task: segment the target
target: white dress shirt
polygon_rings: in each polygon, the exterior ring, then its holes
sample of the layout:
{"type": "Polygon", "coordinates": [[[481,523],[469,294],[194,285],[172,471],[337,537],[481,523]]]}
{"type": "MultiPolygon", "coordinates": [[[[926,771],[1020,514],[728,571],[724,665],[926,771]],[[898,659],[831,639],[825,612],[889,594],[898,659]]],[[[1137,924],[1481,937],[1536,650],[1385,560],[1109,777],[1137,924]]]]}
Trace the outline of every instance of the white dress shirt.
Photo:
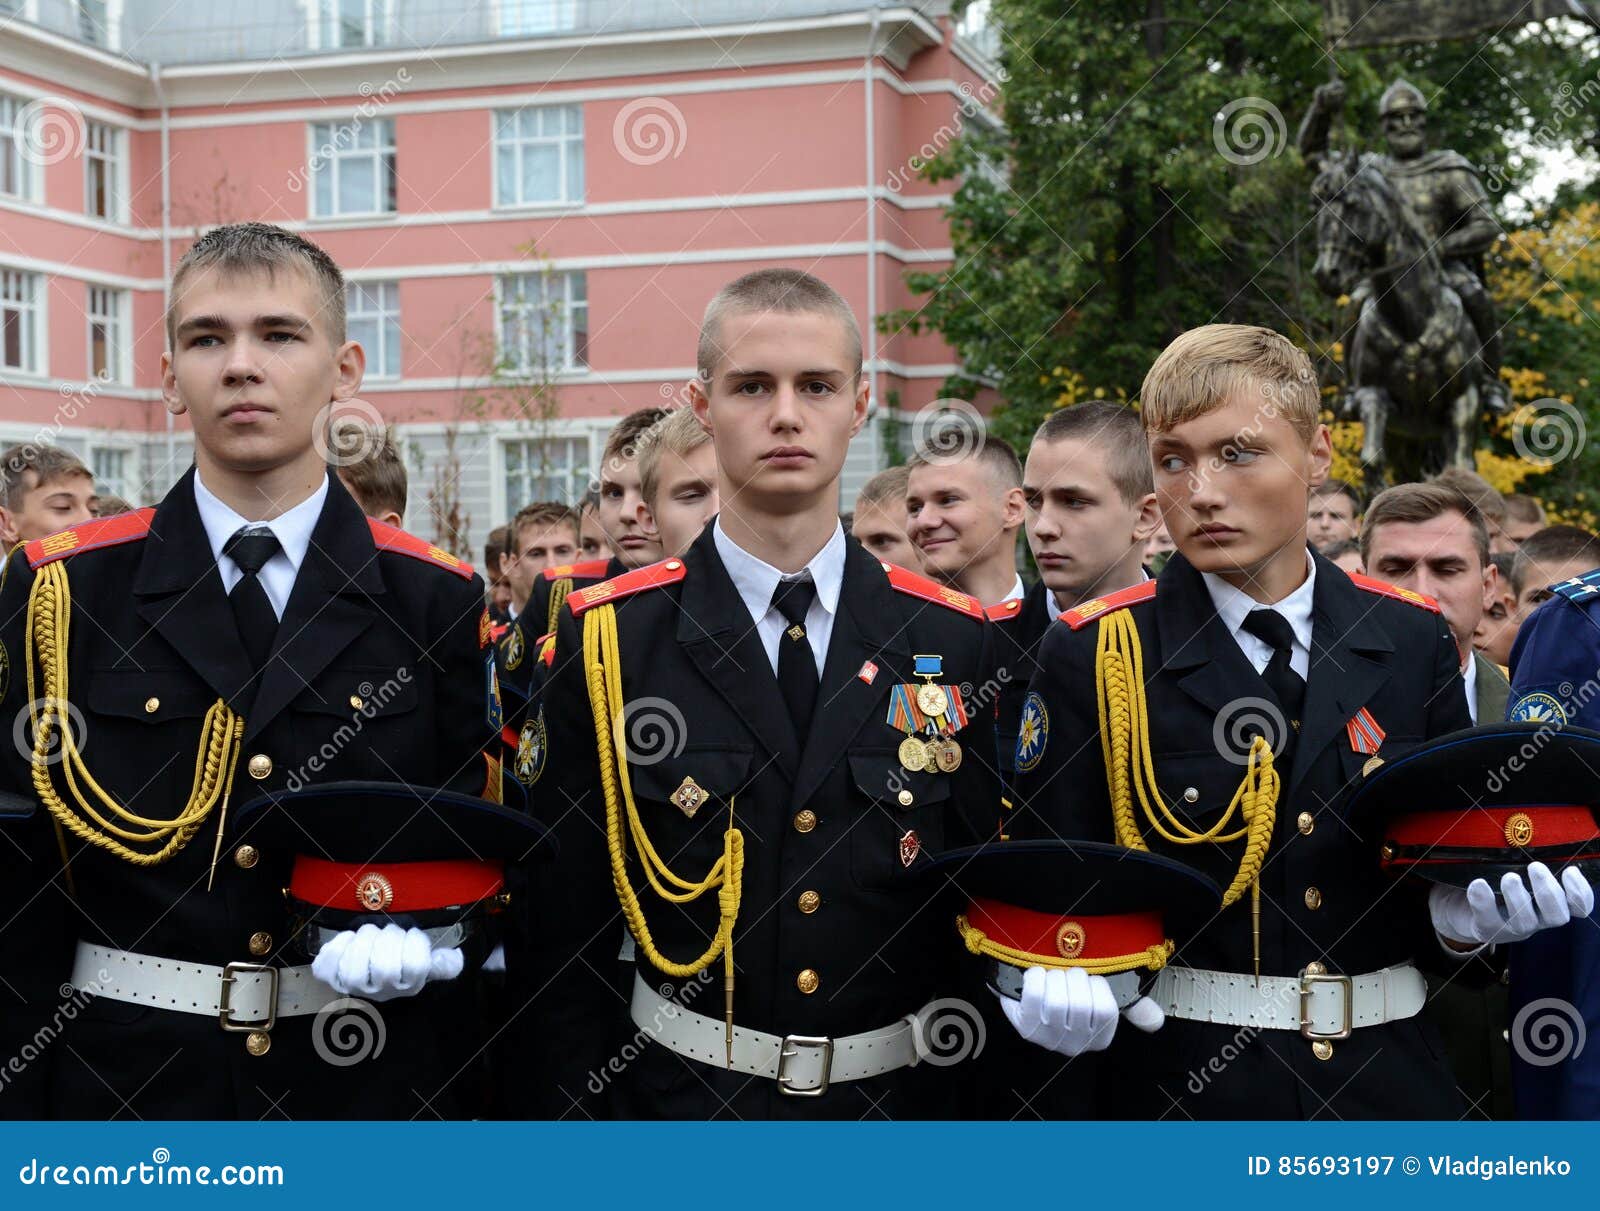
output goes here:
{"type": "Polygon", "coordinates": [[[1476,697],[1476,684],[1478,671],[1476,658],[1469,649],[1469,654],[1462,670],[1467,703],[1471,720],[1475,727],[1478,723],[1478,705],[1476,697]]]}
{"type": "Polygon", "coordinates": [[[846,549],[843,526],[836,526],[833,535],[801,572],[787,575],[738,546],[724,531],[719,517],[714,526],[714,543],[731,580],[749,612],[775,675],[781,636],[789,623],[771,603],[779,581],[802,579],[807,573],[816,586],[816,594],[803,623],[821,676],[841,591],[846,549]]]}
{"type": "Polygon", "coordinates": [[[328,492],[326,477],[308,498],[273,519],[259,522],[249,522],[206,488],[197,469],[194,479],[194,486],[197,508],[217,565],[225,593],[230,593],[244,574],[235,562],[223,553],[224,543],[242,527],[269,528],[279,540],[280,548],[261,568],[258,577],[274,611],[281,620],[328,492]]]}
{"type": "Polygon", "coordinates": [[[1282,600],[1267,606],[1229,584],[1213,573],[1201,573],[1215,608],[1243,653],[1258,674],[1263,672],[1271,658],[1273,648],[1260,638],[1242,629],[1246,617],[1252,610],[1267,608],[1275,610],[1289,623],[1295,637],[1290,659],[1291,667],[1303,679],[1308,679],[1312,628],[1313,599],[1316,568],[1308,550],[1307,555],[1307,576],[1302,584],[1282,600]]]}
{"type": "Polygon", "coordinates": [[[1022,600],[1026,595],[1026,587],[1019,573],[1018,574],[1010,591],[998,604],[1002,604],[1012,600],[1022,600]]]}

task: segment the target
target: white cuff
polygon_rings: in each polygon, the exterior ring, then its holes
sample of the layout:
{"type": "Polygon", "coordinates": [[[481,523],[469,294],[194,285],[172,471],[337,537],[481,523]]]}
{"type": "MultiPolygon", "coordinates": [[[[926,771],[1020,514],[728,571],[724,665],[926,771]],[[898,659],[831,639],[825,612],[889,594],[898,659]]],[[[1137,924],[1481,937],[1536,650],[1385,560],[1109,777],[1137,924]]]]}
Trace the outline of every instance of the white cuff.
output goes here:
{"type": "Polygon", "coordinates": [[[1494,948],[1494,944],[1486,942],[1478,944],[1474,949],[1465,951],[1453,947],[1436,928],[1435,935],[1441,949],[1450,958],[1459,962],[1464,962],[1494,948]]]}

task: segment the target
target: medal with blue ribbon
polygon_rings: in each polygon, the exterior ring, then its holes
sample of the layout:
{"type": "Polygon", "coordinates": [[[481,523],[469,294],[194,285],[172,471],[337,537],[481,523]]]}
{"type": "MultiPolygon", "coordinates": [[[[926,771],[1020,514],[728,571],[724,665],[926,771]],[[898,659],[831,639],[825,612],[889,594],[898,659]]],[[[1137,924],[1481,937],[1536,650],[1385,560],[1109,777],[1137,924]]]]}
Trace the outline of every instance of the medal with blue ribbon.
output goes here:
{"type": "Polygon", "coordinates": [[[934,679],[943,676],[942,655],[917,653],[914,657],[913,675],[924,678],[923,684],[901,683],[892,687],[887,723],[906,734],[898,750],[899,762],[909,771],[952,772],[959,767],[962,757],[961,747],[952,734],[968,723],[968,715],[958,686],[936,684],[934,679]],[[921,733],[926,733],[930,739],[922,740],[921,733]]]}

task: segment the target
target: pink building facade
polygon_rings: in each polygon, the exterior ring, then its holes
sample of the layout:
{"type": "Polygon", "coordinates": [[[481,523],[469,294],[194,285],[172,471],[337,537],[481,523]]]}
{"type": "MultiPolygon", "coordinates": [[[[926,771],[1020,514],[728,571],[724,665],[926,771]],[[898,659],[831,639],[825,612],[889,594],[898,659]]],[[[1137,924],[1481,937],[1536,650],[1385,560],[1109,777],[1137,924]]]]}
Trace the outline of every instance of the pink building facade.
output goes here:
{"type": "Polygon", "coordinates": [[[720,283],[758,266],[802,266],[835,285],[854,306],[864,329],[875,410],[846,465],[845,498],[885,461],[897,424],[939,397],[953,355],[936,337],[877,333],[869,318],[912,304],[904,271],[948,262],[947,188],[919,181],[911,165],[974,120],[992,122],[997,72],[976,32],[957,29],[944,2],[870,8],[858,3],[577,4],[551,0],[487,0],[427,13],[398,0],[294,0],[214,7],[204,16],[141,1],[0,0],[0,442],[51,440],[80,452],[109,490],[141,505],[157,499],[190,462],[190,437],[159,401],[159,366],[169,271],[198,232],[223,221],[280,222],[325,246],[347,273],[350,333],[367,348],[368,373],[358,408],[396,425],[411,473],[410,529],[449,541],[436,514],[448,508],[460,524],[452,546],[476,551],[488,529],[534,498],[576,499],[590,484],[608,428],[630,409],[682,401],[702,308],[720,283]]]}

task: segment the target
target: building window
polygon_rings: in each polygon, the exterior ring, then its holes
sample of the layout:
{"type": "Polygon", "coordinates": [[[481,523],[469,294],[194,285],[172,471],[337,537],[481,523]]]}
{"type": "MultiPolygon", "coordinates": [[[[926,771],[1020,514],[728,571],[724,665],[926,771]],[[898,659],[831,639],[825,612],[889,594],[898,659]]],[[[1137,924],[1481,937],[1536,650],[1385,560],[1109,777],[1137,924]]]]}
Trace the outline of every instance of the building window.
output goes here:
{"type": "Polygon", "coordinates": [[[366,354],[368,377],[397,378],[401,375],[401,335],[398,284],[393,282],[351,283],[346,285],[347,337],[361,344],[366,354]]]}
{"type": "Polygon", "coordinates": [[[588,313],[585,274],[536,272],[501,276],[498,280],[499,347],[503,361],[513,373],[540,374],[588,367],[588,313]]]}
{"type": "Polygon", "coordinates": [[[126,447],[91,445],[89,452],[89,464],[95,480],[95,491],[101,497],[116,496],[135,504],[135,496],[133,478],[134,452],[126,447]]]}
{"type": "Polygon", "coordinates": [[[504,442],[505,466],[506,515],[510,516],[523,506],[539,501],[555,500],[576,505],[590,481],[589,443],[586,437],[539,438],[511,439],[504,442]]]}
{"type": "Polygon", "coordinates": [[[110,288],[90,286],[88,290],[87,326],[88,340],[88,368],[91,377],[105,381],[124,382],[129,380],[128,366],[127,315],[129,304],[127,292],[110,288]]]}
{"type": "Polygon", "coordinates": [[[511,206],[582,201],[584,194],[584,154],[581,106],[535,106],[495,112],[496,206],[511,206]]]}
{"type": "Polygon", "coordinates": [[[19,98],[0,93],[0,194],[26,198],[31,196],[31,162],[26,144],[31,134],[22,127],[30,120],[23,116],[26,106],[19,98]]]}
{"type": "Polygon", "coordinates": [[[357,119],[347,123],[320,122],[311,124],[311,168],[314,180],[314,217],[333,217],[396,212],[396,155],[393,120],[383,119],[368,121],[357,119]]]}
{"type": "Polygon", "coordinates": [[[567,31],[576,27],[577,0],[497,0],[497,28],[501,36],[530,36],[567,31]]]}
{"type": "Polygon", "coordinates": [[[393,40],[394,16],[392,0],[313,0],[307,7],[311,17],[310,42],[313,49],[325,49],[385,45],[393,40]]]}
{"type": "Polygon", "coordinates": [[[43,373],[38,349],[41,318],[41,282],[39,274],[10,270],[0,270],[0,368],[34,374],[43,373]]]}
{"type": "Polygon", "coordinates": [[[125,219],[123,178],[122,131],[111,125],[92,121],[86,123],[84,155],[86,200],[85,211],[90,216],[116,221],[125,219]]]}

